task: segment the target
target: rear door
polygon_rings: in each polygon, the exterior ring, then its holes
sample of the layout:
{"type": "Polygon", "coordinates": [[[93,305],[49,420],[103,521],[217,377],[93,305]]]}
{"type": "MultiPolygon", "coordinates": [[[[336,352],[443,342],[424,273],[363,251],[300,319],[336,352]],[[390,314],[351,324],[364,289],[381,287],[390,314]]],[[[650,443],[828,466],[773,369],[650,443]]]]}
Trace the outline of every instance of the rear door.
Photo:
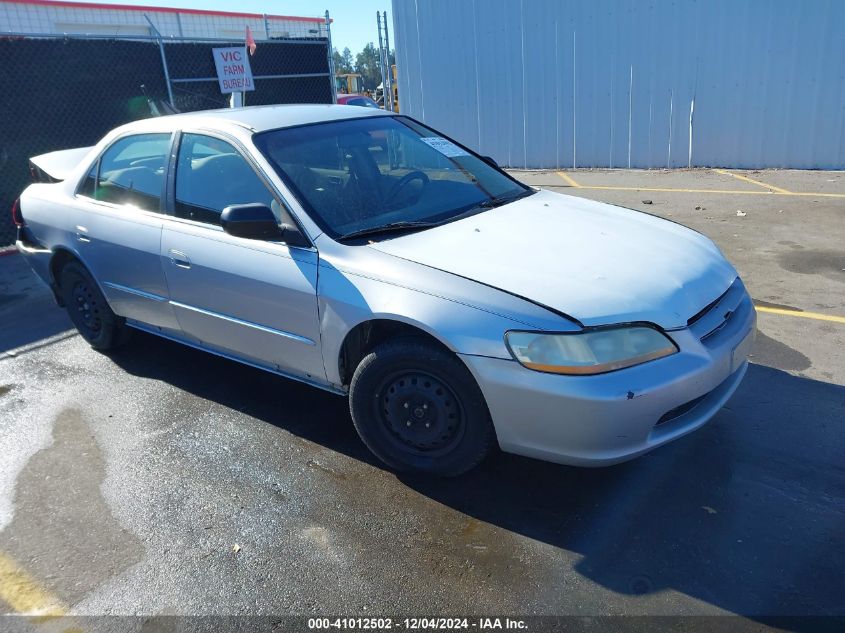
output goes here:
{"type": "Polygon", "coordinates": [[[183,133],[175,162],[175,174],[168,196],[171,215],[165,220],[161,253],[172,304],[183,331],[197,343],[212,350],[308,380],[326,382],[321,353],[316,289],[318,256],[315,248],[288,247],[285,243],[234,237],[224,232],[220,225],[220,214],[225,207],[234,204],[261,203],[271,207],[280,221],[293,222],[258,169],[231,140],[205,133],[183,133]]]}
{"type": "Polygon", "coordinates": [[[77,251],[98,281],[111,307],[116,314],[152,325],[163,331],[173,332],[179,329],[175,314],[168,302],[168,290],[160,258],[160,248],[163,220],[163,200],[166,167],[172,141],[172,133],[131,134],[118,138],[102,153],[76,191],[76,198],[85,211],[77,216],[77,225],[73,228],[77,251]]]}

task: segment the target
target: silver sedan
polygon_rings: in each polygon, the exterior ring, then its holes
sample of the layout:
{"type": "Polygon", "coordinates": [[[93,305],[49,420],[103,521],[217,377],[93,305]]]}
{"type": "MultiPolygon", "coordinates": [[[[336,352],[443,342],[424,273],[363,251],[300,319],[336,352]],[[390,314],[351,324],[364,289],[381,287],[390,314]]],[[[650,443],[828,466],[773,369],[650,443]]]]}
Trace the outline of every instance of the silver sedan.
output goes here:
{"type": "Polygon", "coordinates": [[[410,118],[368,108],[317,105],[259,107],[171,116],[135,122],[114,130],[95,147],[55,152],[31,159],[34,179],[12,210],[19,229],[17,247],[66,308],[82,336],[96,349],[108,350],[123,343],[135,328],[349,397],[352,419],[365,445],[391,468],[452,476],[474,467],[498,444],[501,450],[573,465],[601,466],[632,458],[700,427],[720,409],[742,380],[755,330],[756,313],[738,274],[709,239],[683,226],[627,209],[525,187],[487,158],[410,118]]]}

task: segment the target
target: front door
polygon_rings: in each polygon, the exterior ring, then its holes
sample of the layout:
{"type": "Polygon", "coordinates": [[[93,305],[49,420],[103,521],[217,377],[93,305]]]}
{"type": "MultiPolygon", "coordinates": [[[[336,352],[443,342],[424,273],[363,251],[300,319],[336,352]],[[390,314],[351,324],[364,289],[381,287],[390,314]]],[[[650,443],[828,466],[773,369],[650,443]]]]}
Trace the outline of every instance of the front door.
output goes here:
{"type": "Polygon", "coordinates": [[[165,219],[161,250],[171,301],[183,332],[201,346],[268,368],[319,382],[326,381],[320,347],[319,324],[316,292],[318,255],[314,248],[289,247],[284,243],[235,237],[223,232],[218,219],[224,207],[235,204],[263,203],[281,215],[284,211],[255,169],[230,142],[215,137],[198,134],[183,134],[177,156],[172,215],[165,219]]]}

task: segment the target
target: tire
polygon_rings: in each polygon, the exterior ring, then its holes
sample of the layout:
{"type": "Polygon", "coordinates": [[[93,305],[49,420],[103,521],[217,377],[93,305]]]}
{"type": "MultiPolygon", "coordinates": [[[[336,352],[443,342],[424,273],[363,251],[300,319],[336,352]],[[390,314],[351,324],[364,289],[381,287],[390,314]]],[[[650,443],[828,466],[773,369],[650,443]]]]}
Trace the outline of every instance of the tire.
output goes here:
{"type": "Polygon", "coordinates": [[[95,349],[104,351],[116,348],[127,341],[131,331],[125,324],[125,319],[114,314],[90,273],[79,262],[71,261],[62,268],[60,274],[59,289],[70,318],[83,338],[95,349]]]}
{"type": "Polygon", "coordinates": [[[355,427],[362,440],[375,455],[392,469],[445,477],[454,477],[471,470],[485,458],[493,446],[495,434],[485,400],[472,375],[456,356],[422,339],[404,338],[381,343],[359,363],[350,384],[350,410],[355,427]]]}

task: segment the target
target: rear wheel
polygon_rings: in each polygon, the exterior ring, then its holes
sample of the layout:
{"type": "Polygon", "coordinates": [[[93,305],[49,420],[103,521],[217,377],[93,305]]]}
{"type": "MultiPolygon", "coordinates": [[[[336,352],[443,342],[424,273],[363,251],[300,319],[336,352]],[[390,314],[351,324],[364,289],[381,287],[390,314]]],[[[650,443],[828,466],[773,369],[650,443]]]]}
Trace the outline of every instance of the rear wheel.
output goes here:
{"type": "Polygon", "coordinates": [[[130,332],[123,318],[115,315],[107,303],[90,273],[79,262],[73,261],[66,264],[61,270],[59,284],[61,295],[72,322],[85,340],[94,348],[100,350],[108,350],[119,346],[127,340],[130,332]]]}
{"type": "Polygon", "coordinates": [[[355,426],[363,441],[377,457],[396,470],[413,471],[442,476],[457,476],[476,466],[488,453],[493,445],[494,432],[485,400],[473,377],[459,359],[449,352],[422,339],[404,338],[380,344],[362,360],[355,372],[350,388],[350,408],[355,426]]]}

